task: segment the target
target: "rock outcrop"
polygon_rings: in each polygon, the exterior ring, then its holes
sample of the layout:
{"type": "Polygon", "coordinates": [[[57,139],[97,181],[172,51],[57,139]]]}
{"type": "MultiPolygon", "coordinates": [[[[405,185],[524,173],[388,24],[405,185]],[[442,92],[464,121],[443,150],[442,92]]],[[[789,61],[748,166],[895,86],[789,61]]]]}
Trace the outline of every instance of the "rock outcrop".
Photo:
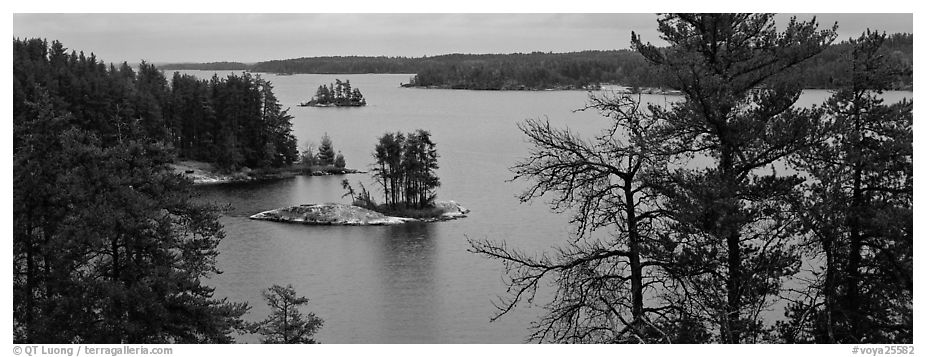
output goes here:
{"type": "Polygon", "coordinates": [[[375,225],[392,225],[413,222],[430,222],[464,218],[469,211],[454,201],[435,202],[435,206],[443,211],[440,216],[432,218],[412,218],[388,216],[372,210],[356,206],[338,203],[310,204],[281,208],[263,212],[250,216],[251,219],[291,223],[297,223],[315,225],[354,225],[358,226],[375,225]]]}

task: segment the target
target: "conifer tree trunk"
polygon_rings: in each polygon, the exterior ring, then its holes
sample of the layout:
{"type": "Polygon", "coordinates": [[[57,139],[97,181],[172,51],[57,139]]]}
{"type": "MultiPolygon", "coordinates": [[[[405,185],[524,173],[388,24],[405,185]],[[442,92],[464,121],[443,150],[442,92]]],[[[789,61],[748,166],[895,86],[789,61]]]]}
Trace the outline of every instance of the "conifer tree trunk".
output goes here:
{"type": "Polygon", "coordinates": [[[633,181],[628,180],[624,182],[623,192],[625,196],[626,226],[628,233],[628,251],[630,267],[631,293],[631,313],[635,325],[639,326],[641,320],[644,319],[643,294],[643,282],[641,256],[640,248],[641,239],[637,225],[636,201],[633,191],[633,181]]]}

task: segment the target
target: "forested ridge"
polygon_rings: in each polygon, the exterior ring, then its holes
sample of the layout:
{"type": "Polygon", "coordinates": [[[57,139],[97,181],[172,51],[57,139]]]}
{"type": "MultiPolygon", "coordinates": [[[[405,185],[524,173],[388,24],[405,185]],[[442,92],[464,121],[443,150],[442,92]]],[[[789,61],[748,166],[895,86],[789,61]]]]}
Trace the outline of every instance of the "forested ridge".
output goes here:
{"type": "Polygon", "coordinates": [[[377,56],[373,57],[361,56],[325,56],[323,57],[305,57],[301,58],[258,62],[249,68],[251,71],[258,72],[281,73],[308,73],[331,74],[392,73],[414,73],[422,61],[427,61],[427,57],[422,58],[377,56]]]}
{"type": "Polygon", "coordinates": [[[436,57],[434,62],[423,64],[407,85],[417,87],[434,87],[458,89],[503,90],[534,89],[583,89],[596,86],[601,83],[625,83],[632,86],[660,87],[666,85],[640,55],[630,50],[618,50],[616,51],[588,51],[569,53],[549,53],[535,52],[527,54],[487,55],[462,55],[456,54],[436,57]]]}
{"type": "MultiPolygon", "coordinates": [[[[376,73],[415,74],[403,85],[415,87],[427,87],[486,90],[555,89],[584,89],[607,83],[635,87],[676,87],[670,76],[660,73],[637,52],[632,50],[616,50],[589,51],[563,53],[547,53],[541,52],[502,54],[451,54],[427,57],[394,57],[334,56],[265,61],[248,66],[243,64],[239,67],[229,68],[228,61],[209,64],[170,64],[169,69],[199,69],[208,70],[247,69],[254,72],[341,74],[376,73]]],[[[803,77],[806,88],[834,89],[846,80],[850,45],[843,41],[828,48],[821,54],[802,66],[794,75],[803,77]]],[[[913,35],[905,33],[897,33],[887,37],[880,51],[893,61],[906,64],[912,63],[913,35]]],[[[907,73],[890,85],[890,89],[912,89],[912,73],[907,73]]]]}
{"type": "Polygon", "coordinates": [[[248,73],[204,80],[176,73],[169,81],[156,67],[143,61],[136,70],[127,64],[107,65],[92,54],[67,50],[61,42],[38,39],[13,39],[13,339],[18,343],[231,343],[233,331],[245,332],[254,327],[240,318],[249,308],[246,302],[233,302],[213,297],[213,288],[202,284],[206,277],[219,273],[215,266],[218,244],[224,236],[217,207],[196,202],[190,181],[175,173],[170,165],[179,157],[205,160],[227,170],[287,165],[297,157],[295,140],[290,131],[290,116],[279,105],[268,82],[248,73]]]}

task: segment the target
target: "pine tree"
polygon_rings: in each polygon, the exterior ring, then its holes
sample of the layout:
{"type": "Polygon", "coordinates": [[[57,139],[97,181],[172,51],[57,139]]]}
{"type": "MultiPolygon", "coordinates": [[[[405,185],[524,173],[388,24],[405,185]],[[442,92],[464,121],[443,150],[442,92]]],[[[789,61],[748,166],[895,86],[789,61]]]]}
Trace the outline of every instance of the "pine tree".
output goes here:
{"type": "Polygon", "coordinates": [[[373,169],[373,176],[381,184],[384,194],[384,200],[386,204],[392,206],[396,205],[401,187],[397,175],[401,161],[402,147],[404,143],[404,135],[400,133],[387,133],[380,137],[374,149],[373,156],[376,165],[373,169]]]}
{"type": "Polygon", "coordinates": [[[540,342],[583,343],[652,342],[685,343],[695,342],[706,333],[677,311],[684,310],[684,302],[665,300],[658,296],[645,297],[649,289],[671,289],[672,280],[665,280],[661,250],[669,248],[660,239],[665,226],[654,190],[645,179],[651,172],[665,170],[664,158],[659,149],[662,139],[653,128],[658,125],[634,97],[593,97],[587,109],[596,109],[611,119],[611,125],[594,139],[587,140],[566,129],[553,128],[548,121],[530,120],[518,125],[531,144],[530,156],[514,165],[515,179],[529,179],[531,185],[518,197],[524,202],[547,198],[556,212],[575,212],[571,220],[576,227],[567,244],[554,252],[531,256],[501,243],[489,241],[470,241],[473,251],[504,262],[508,278],[508,293],[493,319],[497,319],[525,300],[530,299],[545,279],[551,279],[556,289],[543,317],[533,324],[530,339],[540,342]]]}
{"type": "Polygon", "coordinates": [[[334,98],[336,103],[338,103],[342,101],[344,97],[343,86],[342,81],[341,83],[340,79],[336,79],[336,82],[334,86],[334,98]]]}
{"type": "Polygon", "coordinates": [[[330,138],[326,132],[321,139],[321,143],[318,149],[318,161],[320,165],[327,166],[333,165],[335,157],[335,152],[330,138]]]}
{"type": "Polygon", "coordinates": [[[107,146],[97,133],[74,126],[71,114],[57,112],[48,96],[39,90],[32,109],[20,115],[14,129],[18,138],[14,148],[14,222],[13,241],[14,339],[23,343],[232,343],[231,332],[246,327],[240,317],[249,309],[247,305],[213,297],[213,289],[202,284],[205,278],[218,272],[214,265],[218,243],[224,237],[216,208],[195,203],[189,182],[174,174],[168,165],[173,159],[169,149],[160,143],[148,143],[140,126],[126,128],[121,141],[107,146]]]}
{"type": "Polygon", "coordinates": [[[314,148],[314,145],[310,143],[306,143],[304,150],[301,153],[301,157],[300,161],[301,165],[305,168],[310,168],[313,166],[317,165],[317,159],[314,148]]]}
{"type": "Polygon", "coordinates": [[[319,104],[326,104],[330,101],[328,93],[327,87],[323,85],[321,85],[317,90],[313,100],[319,104]]]}
{"type": "Polygon", "coordinates": [[[434,190],[440,186],[440,181],[435,172],[439,168],[437,160],[438,156],[435,143],[431,139],[431,133],[425,130],[419,129],[407,135],[402,156],[403,161],[401,165],[406,180],[406,205],[416,208],[422,208],[431,206],[435,197],[434,190]]]}
{"type": "Polygon", "coordinates": [[[374,176],[383,188],[385,201],[389,205],[394,207],[400,205],[409,208],[423,208],[431,206],[435,197],[434,190],[440,186],[440,181],[435,172],[439,167],[437,162],[438,156],[435,143],[431,140],[431,134],[427,131],[420,129],[407,135],[400,133],[387,133],[380,137],[374,149],[373,156],[376,161],[374,172],[374,176]]]}
{"type": "Polygon", "coordinates": [[[349,103],[353,101],[352,95],[353,93],[349,80],[344,80],[346,81],[342,84],[343,102],[345,103],[349,103]]]}
{"type": "Polygon", "coordinates": [[[835,37],[834,31],[816,31],[817,23],[791,21],[782,33],[776,32],[772,14],[668,14],[659,20],[659,31],[670,47],[663,49],[644,43],[634,33],[632,43],[645,58],[671,77],[685,95],[685,101],[676,104],[669,110],[656,110],[653,115],[666,122],[662,129],[671,139],[664,144],[681,159],[688,160],[697,152],[708,163],[704,169],[682,167],[661,176],[659,193],[666,198],[665,207],[674,221],[672,239],[679,244],[675,260],[679,267],[674,273],[687,287],[679,294],[705,309],[691,312],[719,333],[718,340],[725,343],[756,342],[764,329],[758,312],[767,307],[768,297],[778,295],[782,279],[795,273],[801,264],[791,239],[798,228],[793,205],[800,178],[796,175],[780,176],[767,170],[774,163],[785,159],[806,147],[819,112],[791,108],[802,91],[802,84],[780,80],[780,75],[822,51],[835,37]]]}
{"type": "Polygon", "coordinates": [[[303,314],[298,308],[307,304],[309,300],[304,297],[297,297],[292,285],[282,286],[274,285],[262,294],[271,308],[271,314],[267,319],[259,323],[258,331],[263,336],[262,343],[280,344],[311,344],[316,343],[312,336],[323,326],[323,320],[311,313],[303,314]]]}
{"type": "Polygon", "coordinates": [[[851,75],[825,104],[826,116],[820,124],[815,143],[793,161],[801,170],[810,174],[811,179],[805,186],[808,196],[805,202],[804,223],[810,233],[807,239],[815,254],[820,254],[825,262],[820,284],[808,292],[808,296],[822,295],[822,305],[803,300],[789,308],[793,317],[788,326],[780,326],[788,340],[833,343],[912,343],[912,246],[913,242],[912,193],[912,103],[906,100],[887,106],[878,95],[906,70],[893,66],[880,50],[885,40],[885,34],[867,32],[851,41],[851,75]]]}
{"type": "Polygon", "coordinates": [[[340,169],[344,169],[346,167],[346,163],[343,154],[339,151],[335,159],[333,164],[336,168],[340,169]]]}
{"type": "Polygon", "coordinates": [[[352,92],[351,99],[353,103],[353,104],[360,105],[364,105],[367,103],[366,102],[358,88],[354,88],[352,92]]]}
{"type": "Polygon", "coordinates": [[[288,114],[288,109],[283,110],[273,92],[271,83],[258,79],[260,90],[262,112],[260,117],[259,126],[264,133],[262,140],[267,148],[262,160],[265,164],[260,166],[280,167],[291,164],[298,159],[299,154],[297,148],[296,139],[292,132],[292,116],[288,114]]]}
{"type": "Polygon", "coordinates": [[[241,318],[249,306],[213,297],[213,289],[202,283],[218,272],[215,266],[218,242],[224,237],[215,207],[196,203],[190,183],[175,174],[169,164],[176,159],[174,147],[183,155],[222,160],[225,152],[228,166],[259,158],[260,146],[244,152],[238,144],[242,129],[256,132],[262,122],[259,80],[246,76],[200,81],[188,76],[173,76],[170,88],[164,76],[152,65],[144,63],[137,74],[128,64],[106,66],[92,54],[67,53],[62,43],[36,40],[14,40],[13,169],[14,173],[13,286],[14,340],[24,343],[225,343],[234,341],[231,334],[246,327],[241,318]],[[218,101],[237,107],[216,111],[218,101]]]}

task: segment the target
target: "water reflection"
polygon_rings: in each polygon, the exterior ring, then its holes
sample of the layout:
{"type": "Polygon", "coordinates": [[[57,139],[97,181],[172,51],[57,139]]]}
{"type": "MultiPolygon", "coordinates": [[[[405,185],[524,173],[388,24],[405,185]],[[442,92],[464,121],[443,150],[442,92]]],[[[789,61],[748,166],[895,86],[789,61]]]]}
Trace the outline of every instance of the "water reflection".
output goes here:
{"type": "Polygon", "coordinates": [[[436,269],[437,239],[432,232],[434,228],[433,224],[408,224],[396,226],[384,227],[377,238],[380,248],[376,250],[377,266],[379,266],[377,283],[379,284],[380,300],[386,307],[383,311],[385,325],[383,330],[387,333],[385,342],[428,343],[440,342],[439,333],[440,322],[433,319],[441,309],[441,297],[436,288],[438,279],[436,269]]]}

